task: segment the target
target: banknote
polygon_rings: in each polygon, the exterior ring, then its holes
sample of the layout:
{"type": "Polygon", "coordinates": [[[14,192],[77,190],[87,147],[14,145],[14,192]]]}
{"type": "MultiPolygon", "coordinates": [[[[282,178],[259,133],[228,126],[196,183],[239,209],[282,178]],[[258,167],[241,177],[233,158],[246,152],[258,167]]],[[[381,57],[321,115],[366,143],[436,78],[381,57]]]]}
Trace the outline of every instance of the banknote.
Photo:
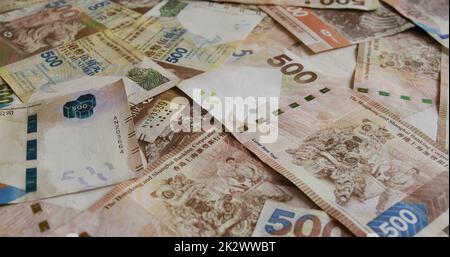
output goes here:
{"type": "Polygon", "coordinates": [[[65,235],[71,233],[94,236],[159,236],[163,235],[190,236],[251,236],[266,198],[300,207],[308,208],[312,204],[283,178],[253,157],[230,135],[211,132],[192,137],[183,144],[178,146],[171,159],[161,159],[151,166],[152,173],[133,183],[116,189],[71,222],[55,230],[54,235],[65,235]],[[217,151],[221,152],[220,156],[213,153],[217,151]]]}
{"type": "Polygon", "coordinates": [[[164,68],[177,70],[179,66],[185,75],[174,74],[182,78],[191,77],[209,69],[222,65],[236,49],[240,43],[262,19],[264,15],[259,12],[227,5],[201,2],[186,2],[175,0],[164,0],[148,12],[131,26],[121,31],[118,35],[127,42],[141,51],[148,57],[158,62],[165,63],[164,68]]]}
{"type": "Polygon", "coordinates": [[[138,139],[152,144],[146,147],[146,156],[149,161],[155,161],[159,158],[160,154],[158,153],[160,149],[173,147],[168,139],[172,138],[175,132],[171,126],[173,122],[177,122],[181,115],[189,117],[190,113],[182,112],[186,107],[189,107],[190,102],[177,102],[175,98],[180,96],[182,93],[177,90],[169,90],[155,97],[147,103],[143,101],[140,108],[139,105],[131,105],[132,114],[136,113],[134,120],[138,139]]]}
{"type": "Polygon", "coordinates": [[[41,200],[4,206],[0,206],[0,236],[45,236],[52,228],[56,228],[68,222],[109,192],[114,186],[108,186],[106,187],[82,192],[74,194],[69,194],[41,200]]]}
{"type": "MultiPolygon", "coordinates": [[[[445,68],[441,64],[441,46],[420,29],[414,29],[392,36],[374,40],[370,42],[360,44],[358,50],[358,56],[355,74],[354,90],[360,93],[365,94],[397,113],[403,119],[420,129],[433,139],[437,139],[437,133],[440,78],[441,68],[445,68]]],[[[444,116],[440,122],[445,122],[444,116]]]]}
{"type": "Polygon", "coordinates": [[[159,0],[111,0],[113,1],[124,6],[137,12],[143,14],[147,12],[155,6],[161,1],[159,0]]]}
{"type": "Polygon", "coordinates": [[[71,79],[54,85],[37,88],[30,97],[30,101],[38,100],[66,93],[89,89],[94,85],[103,85],[115,82],[119,80],[123,80],[129,104],[131,106],[138,104],[144,101],[150,100],[155,96],[175,86],[179,83],[180,79],[163,68],[148,58],[144,56],[142,60],[139,64],[123,68],[120,72],[111,75],[114,76],[84,76],[77,79],[71,79]]]}
{"type": "Polygon", "coordinates": [[[128,105],[123,83],[119,81],[113,84],[34,102],[24,106],[7,108],[0,111],[0,135],[2,142],[0,149],[0,204],[14,203],[34,200],[107,186],[135,176],[144,169],[140,159],[139,148],[135,135],[134,126],[128,105]]]}
{"type": "Polygon", "coordinates": [[[419,1],[421,0],[382,0],[386,3],[393,7],[404,16],[408,18],[421,28],[431,35],[431,36],[448,49],[449,47],[449,0],[419,1]]]}
{"type": "Polygon", "coordinates": [[[78,7],[82,10],[90,17],[94,20],[104,25],[109,29],[114,32],[116,32],[134,23],[138,19],[143,15],[122,5],[116,3],[112,1],[104,0],[76,0],[73,4],[78,7]]]}
{"type": "Polygon", "coordinates": [[[381,5],[376,11],[368,12],[360,12],[348,10],[315,10],[306,8],[298,7],[268,6],[259,7],[266,12],[281,24],[307,46],[315,53],[343,47],[398,33],[414,26],[413,24],[393,11],[385,5],[381,5]]]}
{"type": "Polygon", "coordinates": [[[242,43],[240,47],[234,52],[228,62],[231,63],[245,56],[257,53],[271,47],[275,47],[287,48],[301,58],[306,59],[312,64],[317,67],[321,67],[323,70],[327,70],[328,74],[333,76],[342,78],[342,86],[346,86],[351,87],[353,84],[353,77],[356,65],[356,51],[357,45],[354,45],[347,47],[315,54],[311,52],[308,48],[279,24],[270,17],[266,16],[242,43]]]}
{"type": "Polygon", "coordinates": [[[39,12],[63,8],[77,8],[95,21],[103,25],[114,32],[118,31],[134,23],[141,15],[141,14],[112,1],[106,0],[51,0],[53,1],[48,1],[38,4],[32,5],[22,9],[5,13],[0,16],[0,20],[10,19],[18,19],[39,12]]]}
{"type": "Polygon", "coordinates": [[[448,153],[422,132],[382,105],[349,89],[334,86],[340,81],[327,78],[327,73],[311,66],[287,50],[269,48],[268,51],[242,58],[230,66],[213,70],[181,83],[179,87],[232,131],[235,137],[263,161],[293,182],[321,208],[344,225],[357,236],[371,235],[388,236],[408,236],[436,234],[448,226],[449,179],[448,166],[448,153]],[[258,113],[256,122],[248,118],[243,120],[232,110],[225,109],[219,114],[211,103],[216,98],[220,103],[221,97],[245,96],[253,90],[253,96],[271,96],[279,100],[278,108],[267,116],[259,117],[259,112],[270,104],[264,101],[248,113],[258,113]],[[267,128],[277,129],[272,141],[267,140],[263,135],[268,133],[267,128]],[[194,96],[195,88],[203,91],[203,97],[194,96]],[[262,76],[257,82],[255,76],[262,76]],[[234,123],[227,122],[234,117],[234,123]],[[256,124],[256,130],[251,126],[256,124]],[[239,125],[234,127],[228,124],[239,125]]]}
{"type": "Polygon", "coordinates": [[[0,78],[0,109],[7,108],[5,107],[17,105],[23,104],[15,94],[11,88],[0,78]]]}
{"type": "Polygon", "coordinates": [[[295,207],[282,203],[267,200],[264,205],[252,236],[257,237],[348,237],[353,235],[346,228],[322,211],[321,210],[307,209],[295,207]]]}
{"type": "Polygon", "coordinates": [[[0,1],[0,14],[2,13],[11,11],[24,8],[33,4],[36,4],[48,2],[50,0],[4,0],[0,1]]]}
{"type": "Polygon", "coordinates": [[[313,8],[338,9],[348,9],[371,10],[376,10],[379,6],[379,0],[211,0],[217,2],[223,2],[238,3],[260,5],[270,5],[293,6],[299,6],[313,8]]]}
{"type": "Polygon", "coordinates": [[[109,30],[105,30],[60,46],[30,57],[12,64],[7,65],[0,68],[0,75],[14,91],[23,102],[27,102],[30,97],[37,88],[50,91],[55,84],[69,80],[86,76],[103,76],[116,74],[121,75],[129,69],[131,69],[142,62],[143,55],[138,51],[112,34],[109,30]]]}
{"type": "Polygon", "coordinates": [[[19,15],[0,15],[0,49],[1,53],[0,66],[2,66],[16,62],[39,53],[72,41],[106,29],[102,24],[96,22],[79,9],[69,5],[58,8],[42,9],[33,10],[33,12],[24,12],[27,14],[22,16],[21,11],[14,12],[19,15]]]}
{"type": "MultiPolygon", "coordinates": [[[[288,181],[256,158],[229,133],[209,130],[198,132],[177,132],[171,136],[163,136],[174,146],[166,148],[165,153],[150,164],[148,168],[149,173],[133,182],[124,182],[71,222],[55,230],[50,234],[61,236],[74,233],[84,236],[250,236],[255,226],[261,210],[266,200],[288,203],[293,206],[309,209],[318,208],[288,181]]],[[[173,89],[165,96],[157,96],[161,99],[174,99],[178,93],[173,89]]]]}
{"type": "Polygon", "coordinates": [[[449,149],[449,108],[448,104],[449,98],[449,64],[448,49],[443,49],[443,52],[441,62],[440,93],[439,112],[438,129],[437,138],[437,142],[443,146],[447,149],[449,149]]]}

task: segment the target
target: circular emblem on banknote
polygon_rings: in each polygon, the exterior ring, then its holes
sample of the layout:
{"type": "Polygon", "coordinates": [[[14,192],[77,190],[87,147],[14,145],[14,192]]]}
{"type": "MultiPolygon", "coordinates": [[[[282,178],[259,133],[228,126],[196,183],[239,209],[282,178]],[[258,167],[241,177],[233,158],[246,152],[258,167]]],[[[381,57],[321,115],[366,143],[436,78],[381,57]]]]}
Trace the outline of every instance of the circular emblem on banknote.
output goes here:
{"type": "Polygon", "coordinates": [[[7,38],[11,38],[13,35],[14,34],[10,31],[5,31],[4,33],[3,31],[3,36],[7,38]]]}

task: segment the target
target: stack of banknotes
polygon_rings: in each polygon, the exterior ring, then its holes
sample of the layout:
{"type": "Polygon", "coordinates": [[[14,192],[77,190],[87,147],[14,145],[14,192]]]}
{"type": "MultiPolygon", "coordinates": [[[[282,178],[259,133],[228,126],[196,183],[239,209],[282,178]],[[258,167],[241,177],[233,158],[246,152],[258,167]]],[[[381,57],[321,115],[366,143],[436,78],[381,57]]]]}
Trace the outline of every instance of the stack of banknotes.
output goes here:
{"type": "Polygon", "coordinates": [[[373,237],[448,236],[449,216],[448,104],[449,72],[449,0],[220,0],[200,1],[178,0],[1,0],[0,9],[0,236],[170,236],[373,237]]]}

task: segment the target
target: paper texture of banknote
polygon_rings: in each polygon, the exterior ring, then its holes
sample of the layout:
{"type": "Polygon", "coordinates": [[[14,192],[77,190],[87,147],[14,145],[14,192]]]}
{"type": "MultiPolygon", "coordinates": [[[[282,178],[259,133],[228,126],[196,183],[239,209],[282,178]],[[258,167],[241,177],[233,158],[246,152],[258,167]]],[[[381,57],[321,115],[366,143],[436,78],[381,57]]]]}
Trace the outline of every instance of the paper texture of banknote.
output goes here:
{"type": "Polygon", "coordinates": [[[147,12],[152,8],[157,5],[160,1],[161,0],[111,0],[113,1],[124,6],[137,12],[143,14],[147,12]]]}
{"type": "Polygon", "coordinates": [[[76,0],[73,4],[78,7],[86,13],[90,17],[94,20],[104,25],[113,32],[117,32],[123,29],[132,24],[141,17],[141,14],[123,6],[112,1],[106,0],[76,0]]]}
{"type": "Polygon", "coordinates": [[[370,12],[358,12],[347,10],[316,10],[299,7],[263,6],[261,8],[281,24],[307,46],[315,53],[343,47],[358,43],[369,41],[378,38],[398,33],[414,26],[414,25],[384,5],[381,5],[376,11],[370,12]]]}
{"type": "Polygon", "coordinates": [[[357,64],[355,75],[354,90],[359,93],[366,94],[373,99],[399,114],[403,120],[404,119],[423,131],[433,139],[437,138],[438,111],[441,74],[441,68],[446,68],[441,63],[441,46],[419,29],[415,29],[403,33],[365,43],[359,45],[357,64]]]}
{"type": "Polygon", "coordinates": [[[300,208],[281,203],[268,200],[264,205],[252,236],[257,237],[347,237],[352,235],[347,229],[338,222],[333,219],[324,212],[319,210],[300,208]]]}
{"type": "Polygon", "coordinates": [[[19,18],[15,15],[10,16],[6,15],[0,15],[0,50],[2,53],[2,58],[0,58],[0,66],[7,65],[69,42],[92,34],[106,29],[102,24],[96,22],[78,8],[69,5],[57,8],[43,9],[36,10],[23,16],[19,10],[19,18]]]}
{"type": "Polygon", "coordinates": [[[0,78],[0,109],[7,108],[5,107],[17,105],[23,104],[22,103],[11,88],[0,78]]]}
{"type": "Polygon", "coordinates": [[[81,90],[86,90],[92,87],[92,85],[102,85],[115,82],[122,79],[125,86],[129,104],[132,106],[148,100],[161,93],[175,86],[179,83],[180,79],[163,68],[145,56],[140,63],[133,66],[125,67],[119,72],[113,76],[84,76],[80,78],[68,80],[51,86],[43,86],[35,90],[29,100],[31,101],[62,94],[61,93],[75,92],[81,90]]]}
{"type": "Polygon", "coordinates": [[[223,2],[238,3],[260,5],[270,5],[293,6],[299,6],[313,8],[338,9],[349,9],[372,10],[376,10],[379,6],[379,1],[377,0],[322,0],[211,0],[217,2],[223,2]]]}
{"type": "MultiPolygon", "coordinates": [[[[327,74],[312,66],[288,51],[272,49],[262,53],[243,58],[231,66],[208,72],[181,83],[179,87],[192,97],[194,88],[200,88],[208,98],[201,98],[199,104],[227,126],[233,117],[236,123],[245,122],[239,131],[232,127],[228,127],[235,137],[263,161],[293,182],[327,213],[338,220],[357,236],[376,234],[380,236],[408,236],[436,234],[448,225],[448,207],[449,189],[448,156],[444,149],[423,133],[380,104],[347,89],[337,86],[339,80],[327,78],[327,74]],[[258,89],[261,95],[272,96],[279,99],[279,107],[267,119],[244,120],[229,110],[220,115],[211,107],[212,91],[219,100],[225,96],[238,96],[255,87],[253,78],[256,74],[262,77],[258,89]],[[264,127],[277,128],[276,140],[263,142],[264,127]],[[250,130],[252,124],[257,124],[257,130],[250,130]],[[240,88],[238,92],[232,90],[240,88]]],[[[263,102],[252,113],[259,112],[269,104],[263,102]]]]}
{"type": "MultiPolygon", "coordinates": [[[[237,141],[229,133],[209,131],[210,132],[180,132],[169,135],[160,135],[174,147],[167,147],[165,151],[160,151],[164,148],[154,148],[152,151],[162,153],[148,168],[149,173],[134,182],[124,182],[70,223],[55,230],[52,235],[64,235],[71,233],[93,236],[124,236],[128,235],[141,236],[187,235],[194,236],[250,236],[253,230],[265,201],[269,200],[288,203],[293,206],[304,208],[316,207],[285,179],[253,156],[237,141]]],[[[176,99],[177,91],[171,89],[158,99],[176,99]]]]}
{"type": "Polygon", "coordinates": [[[50,0],[4,0],[0,1],[0,14],[2,13],[11,11],[24,8],[33,4],[38,4],[47,2],[50,0]]]}
{"type": "Polygon", "coordinates": [[[134,23],[137,19],[141,17],[141,14],[112,1],[106,0],[54,0],[52,1],[47,1],[40,4],[32,5],[22,9],[5,13],[0,16],[0,20],[6,20],[17,19],[35,14],[36,13],[51,10],[57,10],[63,8],[76,8],[88,16],[95,21],[103,25],[114,32],[118,31],[134,23]]]}
{"type": "Polygon", "coordinates": [[[431,36],[448,49],[449,47],[449,0],[419,1],[421,0],[382,0],[391,6],[403,15],[408,18],[421,28],[431,35],[431,36]]]}
{"type": "Polygon", "coordinates": [[[348,85],[350,88],[353,84],[353,76],[356,65],[356,51],[357,45],[354,45],[347,47],[315,54],[313,53],[303,44],[279,24],[267,15],[262,21],[243,42],[239,48],[233,53],[231,58],[227,61],[230,63],[248,55],[257,53],[271,47],[279,47],[288,49],[300,57],[307,60],[316,67],[320,67],[328,72],[329,75],[341,78],[342,85],[348,85]]]}
{"type": "Polygon", "coordinates": [[[106,187],[82,192],[74,194],[69,194],[32,202],[22,203],[4,206],[0,206],[0,236],[44,236],[52,229],[56,228],[68,222],[109,192],[114,186],[108,186],[106,187]]]}
{"type": "Polygon", "coordinates": [[[176,148],[171,157],[176,159],[161,158],[149,168],[153,171],[134,183],[119,187],[73,221],[55,231],[54,235],[64,235],[70,233],[87,234],[93,236],[124,236],[128,235],[143,236],[179,235],[202,236],[248,236],[252,233],[260,212],[266,199],[289,203],[301,207],[308,208],[310,203],[274,171],[268,168],[255,159],[230,135],[211,132],[191,137],[176,148]],[[212,153],[221,152],[220,157],[212,153]]]}
{"type": "Polygon", "coordinates": [[[142,54],[112,34],[108,29],[103,32],[99,32],[86,37],[38,54],[23,60],[0,68],[0,75],[8,84],[22,101],[27,102],[29,98],[37,88],[50,91],[55,84],[69,80],[86,76],[105,76],[117,75],[121,76],[127,69],[131,69],[142,62],[142,54]]]}
{"type": "Polygon", "coordinates": [[[439,112],[438,130],[437,137],[437,142],[443,146],[448,150],[449,148],[449,107],[448,103],[449,99],[449,62],[448,49],[443,49],[442,57],[441,62],[440,93],[439,112]]]}
{"type": "Polygon", "coordinates": [[[14,203],[40,199],[58,195],[77,192],[111,185],[132,177],[144,170],[141,161],[133,123],[122,80],[112,84],[96,89],[87,90],[47,99],[24,106],[0,110],[0,120],[2,144],[0,148],[0,204],[14,203]]]}
{"type": "MultiPolygon", "coordinates": [[[[118,34],[120,37],[144,53],[149,58],[166,64],[164,68],[175,69],[181,68],[192,69],[190,77],[206,70],[217,67],[224,63],[244,39],[262,19],[264,15],[258,12],[241,8],[201,2],[186,2],[175,0],[164,0],[148,12],[134,24],[118,34]]],[[[180,76],[176,73],[179,77],[184,78],[187,76],[180,76]]]]}

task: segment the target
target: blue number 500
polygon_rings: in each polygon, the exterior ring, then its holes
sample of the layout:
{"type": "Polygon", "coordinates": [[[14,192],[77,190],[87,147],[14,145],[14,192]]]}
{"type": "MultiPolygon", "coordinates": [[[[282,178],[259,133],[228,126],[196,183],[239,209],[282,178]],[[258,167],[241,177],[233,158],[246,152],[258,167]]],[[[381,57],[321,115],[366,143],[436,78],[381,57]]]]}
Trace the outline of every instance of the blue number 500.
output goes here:
{"type": "Polygon", "coordinates": [[[63,63],[53,51],[49,51],[41,54],[41,57],[44,58],[47,63],[52,67],[56,67],[63,63]]]}
{"type": "Polygon", "coordinates": [[[175,51],[170,54],[171,55],[167,57],[166,60],[167,61],[171,63],[177,63],[179,60],[179,58],[183,57],[184,54],[188,52],[188,50],[183,48],[176,48],[175,51]]]}

